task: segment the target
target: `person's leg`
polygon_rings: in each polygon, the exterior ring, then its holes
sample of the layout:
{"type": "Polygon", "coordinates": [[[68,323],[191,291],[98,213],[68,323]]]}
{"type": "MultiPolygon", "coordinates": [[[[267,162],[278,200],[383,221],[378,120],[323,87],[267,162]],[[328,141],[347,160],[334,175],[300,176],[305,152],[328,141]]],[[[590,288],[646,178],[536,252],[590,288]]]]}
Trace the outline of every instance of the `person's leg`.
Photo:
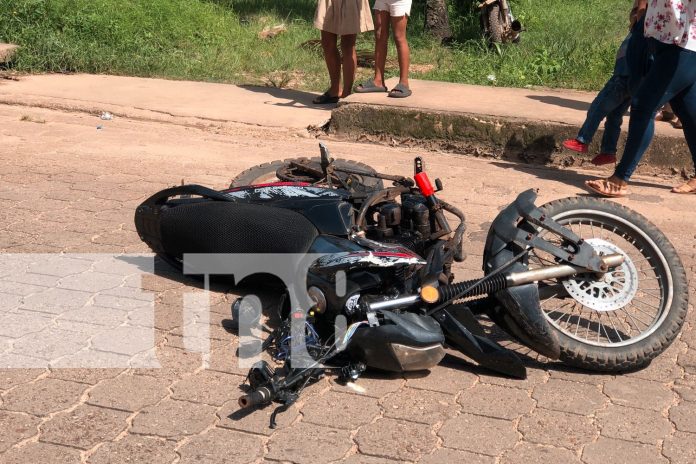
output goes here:
{"type": "Polygon", "coordinates": [[[409,88],[410,49],[408,44],[406,32],[407,31],[408,17],[407,15],[396,17],[391,17],[391,24],[397,51],[400,73],[400,79],[399,83],[404,87],[409,88]]]}
{"type": "Polygon", "coordinates": [[[654,40],[656,49],[655,60],[646,77],[636,92],[632,101],[628,138],[622,158],[614,173],[610,178],[593,181],[587,181],[586,185],[592,190],[601,194],[605,191],[621,190],[625,193],[625,187],[652,139],[654,131],[654,116],[659,108],[678,94],[696,82],[696,53],[682,49],[676,46],[663,44],[654,40]]]}
{"type": "Polygon", "coordinates": [[[623,118],[631,104],[631,98],[625,93],[623,102],[607,114],[604,127],[604,132],[600,148],[600,154],[616,155],[618,142],[621,132],[621,127],[623,122],[623,118]]]}
{"type": "Polygon", "coordinates": [[[390,18],[389,11],[375,11],[375,71],[374,84],[378,87],[383,87],[385,79],[385,71],[388,48],[388,44],[390,28],[390,18]]]}
{"type": "Polygon", "coordinates": [[[356,41],[357,35],[353,34],[341,36],[341,51],[343,74],[343,90],[340,96],[344,98],[351,94],[355,77],[357,66],[357,62],[356,41]]]}
{"type": "Polygon", "coordinates": [[[624,104],[627,94],[626,88],[627,88],[626,78],[619,76],[612,76],[599,93],[590,106],[584,123],[580,130],[576,139],[583,144],[590,144],[601,122],[611,113],[624,104]]]}
{"type": "Polygon", "coordinates": [[[321,40],[324,57],[329,75],[330,79],[330,87],[327,92],[329,96],[336,97],[340,96],[341,59],[337,45],[338,35],[322,30],[321,33],[321,40]]]}
{"type": "Polygon", "coordinates": [[[654,63],[645,79],[638,89],[632,101],[628,138],[623,156],[613,176],[617,180],[627,182],[635,170],[640,160],[651,142],[654,132],[654,118],[657,110],[696,81],[696,52],[687,51],[672,45],[658,44],[654,63]]]}
{"type": "MultiPolygon", "coordinates": [[[[672,99],[672,109],[682,123],[682,127],[688,145],[690,150],[694,166],[696,166],[696,84],[694,84],[683,91],[672,99]]],[[[673,192],[680,193],[691,193],[696,192],[696,177],[692,177],[689,181],[673,189],[673,192]]]]}

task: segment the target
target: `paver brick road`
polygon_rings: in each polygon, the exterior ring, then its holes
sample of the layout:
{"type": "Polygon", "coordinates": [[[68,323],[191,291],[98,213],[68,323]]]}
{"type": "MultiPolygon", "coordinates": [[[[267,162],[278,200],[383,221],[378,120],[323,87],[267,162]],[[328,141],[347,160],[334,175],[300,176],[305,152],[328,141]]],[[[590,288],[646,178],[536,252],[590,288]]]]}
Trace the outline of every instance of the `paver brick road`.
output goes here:
{"type": "MultiPolygon", "coordinates": [[[[696,463],[696,321],[692,310],[680,339],[647,369],[622,376],[596,375],[568,370],[557,364],[530,361],[527,381],[499,378],[468,363],[449,360],[428,374],[388,375],[372,373],[359,381],[362,392],[336,384],[330,376],[307,390],[297,404],[280,416],[277,430],[268,429],[270,408],[246,416],[238,413],[236,403],[245,371],[236,365],[237,337],[222,326],[234,296],[219,288],[211,295],[209,369],[203,369],[201,354],[186,350],[181,310],[184,293],[201,292],[196,281],[180,278],[164,270],[141,280],[141,287],[154,298],[154,319],[149,323],[160,368],[55,369],[0,369],[0,463],[190,463],[284,461],[298,463],[392,463],[396,461],[490,463],[696,463]]],[[[105,122],[92,115],[0,105],[0,250],[4,253],[148,253],[133,229],[133,209],[150,194],[184,180],[221,188],[241,169],[273,159],[316,154],[316,140],[299,132],[225,124],[194,126],[119,119],[105,122]]],[[[149,327],[138,319],[139,302],[117,297],[129,285],[113,277],[109,268],[75,257],[55,266],[29,263],[1,271],[0,300],[4,308],[25,306],[32,296],[60,282],[65,291],[35,317],[35,333],[58,327],[75,332],[125,317],[127,327],[149,327]],[[74,306],[79,293],[83,292],[93,311],[61,311],[61,303],[74,306]],[[98,273],[84,287],[84,272],[98,273]]],[[[522,190],[538,186],[543,201],[581,193],[578,186],[586,174],[437,153],[424,153],[431,174],[444,180],[447,198],[468,213],[467,261],[456,270],[460,279],[478,275],[485,232],[496,213],[522,190]]],[[[669,180],[639,179],[631,198],[623,201],[655,221],[676,245],[693,281],[696,196],[674,198],[665,188],[669,180]]],[[[408,174],[416,150],[328,141],[334,155],[370,163],[381,171],[408,174]]],[[[10,323],[0,325],[0,352],[20,345],[30,352],[41,337],[16,331],[10,323]]],[[[136,346],[114,346],[104,339],[99,350],[106,363],[131,359],[142,350],[136,346]]],[[[64,346],[66,357],[76,347],[64,346]]]]}

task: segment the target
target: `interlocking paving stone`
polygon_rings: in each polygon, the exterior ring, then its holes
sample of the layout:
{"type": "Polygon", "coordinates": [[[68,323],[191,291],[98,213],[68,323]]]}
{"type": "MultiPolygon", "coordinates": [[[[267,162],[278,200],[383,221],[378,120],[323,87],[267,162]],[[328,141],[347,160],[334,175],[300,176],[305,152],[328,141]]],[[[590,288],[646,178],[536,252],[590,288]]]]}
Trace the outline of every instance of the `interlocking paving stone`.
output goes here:
{"type": "Polygon", "coordinates": [[[92,293],[75,290],[58,288],[49,288],[25,297],[22,307],[29,310],[51,314],[61,314],[68,309],[75,309],[80,308],[85,305],[92,296],[92,293]]]}
{"type": "Polygon", "coordinates": [[[349,452],[353,445],[350,436],[350,432],[346,430],[336,430],[311,424],[300,423],[290,428],[286,428],[273,434],[268,444],[268,453],[266,457],[273,460],[288,461],[300,464],[313,464],[328,463],[340,459],[349,452]]]}
{"type": "Polygon", "coordinates": [[[58,283],[58,287],[67,289],[76,290],[94,293],[105,290],[119,287],[123,281],[123,277],[119,275],[94,272],[87,272],[77,275],[73,275],[62,278],[58,283]]]}
{"type": "Polygon", "coordinates": [[[79,274],[89,270],[93,266],[91,262],[81,259],[77,259],[62,255],[43,254],[39,259],[28,265],[27,272],[31,273],[62,277],[79,274]]]}
{"type": "Polygon", "coordinates": [[[440,448],[431,454],[423,456],[424,457],[417,462],[420,464],[434,464],[455,463],[478,464],[495,464],[496,459],[490,456],[481,455],[459,450],[444,448],[440,448]]]}
{"type": "Polygon", "coordinates": [[[607,382],[604,387],[604,393],[611,399],[612,403],[642,409],[651,409],[656,411],[660,411],[668,407],[674,400],[674,394],[670,391],[668,387],[661,383],[628,377],[622,377],[607,382]]]}
{"type": "Polygon", "coordinates": [[[534,402],[529,396],[528,392],[524,390],[493,385],[482,384],[478,384],[466,391],[460,396],[458,401],[464,412],[504,419],[514,419],[523,414],[530,412],[534,406],[534,402]]]}
{"type": "Polygon", "coordinates": [[[669,417],[679,431],[696,433],[696,402],[689,402],[685,401],[676,406],[672,407],[669,411],[669,417]]]}
{"type": "Polygon", "coordinates": [[[454,416],[458,412],[458,408],[454,395],[437,392],[408,388],[404,388],[398,392],[390,395],[381,403],[384,410],[384,416],[392,418],[433,425],[454,416]]]}
{"type": "Polygon", "coordinates": [[[634,441],[649,444],[654,444],[663,439],[669,436],[672,430],[670,423],[660,412],[641,409],[630,408],[612,404],[605,410],[598,412],[596,416],[600,427],[602,436],[630,441],[634,441]]]}
{"type": "Polygon", "coordinates": [[[153,330],[142,327],[126,326],[121,327],[110,327],[105,330],[98,333],[92,338],[92,347],[96,350],[132,356],[155,347],[153,330]]]}
{"type": "Polygon", "coordinates": [[[44,369],[0,369],[0,390],[7,390],[23,383],[27,383],[36,379],[47,371],[44,369]]]}
{"type": "MultiPolygon", "coordinates": [[[[221,463],[238,464],[255,462],[264,452],[262,438],[231,430],[216,428],[204,434],[195,436],[177,451],[181,457],[180,464],[216,464],[221,463]]],[[[321,438],[317,440],[320,444],[327,434],[315,435],[321,438]]],[[[337,441],[336,445],[340,447],[341,443],[337,441]]],[[[324,450],[317,450],[318,454],[324,450]]],[[[309,446],[311,450],[315,446],[309,446]]]]}
{"type": "Polygon", "coordinates": [[[50,326],[52,322],[51,316],[43,313],[19,309],[10,313],[0,313],[0,336],[17,339],[29,334],[40,332],[50,326]]]}
{"type": "Polygon", "coordinates": [[[302,409],[303,421],[334,428],[354,430],[365,424],[367,424],[380,415],[380,409],[377,399],[361,395],[354,395],[330,391],[319,397],[313,397],[306,401],[302,409]]]}
{"type": "Polygon", "coordinates": [[[659,448],[655,445],[649,445],[602,437],[595,442],[590,444],[584,448],[582,455],[582,460],[587,464],[628,464],[643,463],[668,464],[669,462],[665,457],[661,455],[659,448]]]}
{"type": "Polygon", "coordinates": [[[519,437],[514,425],[511,421],[464,413],[445,422],[438,434],[443,440],[445,447],[458,449],[493,456],[497,456],[506,450],[514,447],[519,437]]]}
{"type": "Polygon", "coordinates": [[[158,402],[169,394],[168,387],[170,383],[166,380],[147,376],[133,375],[123,375],[116,378],[103,381],[93,389],[89,393],[88,403],[93,405],[117,409],[134,412],[158,402]]]}
{"type": "Polygon", "coordinates": [[[106,369],[84,368],[67,368],[65,369],[53,369],[48,375],[48,377],[53,378],[87,384],[94,385],[103,380],[116,377],[124,370],[122,369],[106,369]]]}
{"type": "Polygon", "coordinates": [[[522,443],[511,450],[505,453],[499,464],[572,464],[576,463],[579,464],[583,461],[572,451],[565,449],[527,443],[522,443]]]}
{"type": "Polygon", "coordinates": [[[404,374],[407,380],[406,385],[412,388],[442,392],[443,393],[456,394],[473,386],[477,379],[476,375],[463,369],[460,365],[446,359],[430,371],[413,372],[404,374]]]}
{"type": "Polygon", "coordinates": [[[688,374],[696,375],[696,347],[690,347],[686,352],[679,355],[678,358],[678,363],[688,374]]]}
{"type": "Polygon", "coordinates": [[[205,370],[193,374],[177,382],[171,387],[173,392],[172,398],[213,405],[217,406],[221,406],[227,401],[238,398],[239,385],[243,383],[245,378],[237,375],[233,375],[214,371],[205,370]]]}
{"type": "Polygon", "coordinates": [[[104,441],[111,440],[127,428],[126,420],[130,413],[86,405],[81,405],[72,411],[59,413],[39,427],[41,431],[40,441],[80,448],[87,450],[104,441]]]}
{"type": "Polygon", "coordinates": [[[663,446],[663,454],[669,459],[671,464],[693,464],[696,460],[696,446],[693,444],[696,443],[696,434],[677,431],[674,435],[665,439],[663,446]]]}
{"type": "Polygon", "coordinates": [[[118,464],[122,463],[135,464],[169,464],[173,462],[177,459],[177,454],[174,450],[176,443],[168,440],[129,434],[120,440],[113,442],[108,442],[98,448],[87,460],[87,464],[118,464]]]}
{"type": "Polygon", "coordinates": [[[394,464],[394,460],[381,457],[369,456],[362,454],[354,454],[339,462],[342,464],[394,464]]]}
{"type": "Polygon", "coordinates": [[[571,449],[576,449],[590,442],[598,435],[598,431],[590,418],[574,414],[538,408],[530,414],[523,416],[518,427],[523,436],[525,441],[540,444],[571,449]]]}
{"type": "MultiPolygon", "coordinates": [[[[128,312],[113,308],[96,306],[87,304],[87,306],[67,311],[61,314],[57,319],[59,321],[63,320],[68,321],[73,321],[109,327],[116,327],[127,321],[128,312]]],[[[102,328],[94,327],[94,333],[104,329],[102,328]]]]}
{"type": "Polygon", "coordinates": [[[78,333],[57,328],[50,327],[38,333],[25,336],[15,341],[12,352],[22,356],[29,356],[44,359],[50,363],[68,355],[73,355],[78,352],[89,347],[89,333],[78,333]]]}
{"type": "Polygon", "coordinates": [[[159,404],[145,408],[133,419],[131,433],[161,437],[173,439],[178,439],[188,435],[196,435],[215,422],[215,407],[183,401],[165,399],[159,404]]]}
{"type": "Polygon", "coordinates": [[[81,464],[81,456],[79,451],[73,448],[38,442],[39,443],[29,443],[23,447],[11,449],[4,454],[0,456],[0,463],[5,464],[49,463],[52,464],[81,464]]]}
{"type": "Polygon", "coordinates": [[[3,409],[27,413],[39,416],[44,416],[50,413],[60,411],[78,403],[83,393],[88,387],[83,384],[48,378],[43,378],[31,384],[25,382],[7,393],[4,397],[3,409]]]}
{"type": "Polygon", "coordinates": [[[159,378],[165,378],[174,381],[179,379],[201,368],[203,361],[202,356],[197,353],[192,353],[177,349],[166,347],[157,347],[155,354],[156,358],[160,365],[160,368],[153,368],[149,369],[143,368],[138,368],[134,369],[134,374],[139,375],[146,375],[159,378]]]}
{"type": "Polygon", "coordinates": [[[25,414],[4,411],[0,410],[0,429],[3,433],[0,433],[0,453],[4,452],[14,445],[37,434],[37,428],[41,421],[39,418],[25,414]]]}
{"type": "Polygon", "coordinates": [[[584,415],[592,414],[596,410],[603,406],[607,399],[594,385],[565,381],[551,378],[546,384],[535,387],[532,396],[537,402],[538,407],[547,409],[584,415]]]}
{"type": "Polygon", "coordinates": [[[418,459],[421,455],[428,454],[435,449],[437,442],[436,438],[428,425],[397,421],[393,419],[380,419],[374,423],[361,427],[354,439],[361,453],[389,458],[401,461],[413,461],[418,459]]]}
{"type": "Polygon", "coordinates": [[[679,396],[682,400],[687,401],[696,402],[696,378],[693,378],[689,380],[684,380],[678,379],[675,383],[673,389],[679,396]]]}

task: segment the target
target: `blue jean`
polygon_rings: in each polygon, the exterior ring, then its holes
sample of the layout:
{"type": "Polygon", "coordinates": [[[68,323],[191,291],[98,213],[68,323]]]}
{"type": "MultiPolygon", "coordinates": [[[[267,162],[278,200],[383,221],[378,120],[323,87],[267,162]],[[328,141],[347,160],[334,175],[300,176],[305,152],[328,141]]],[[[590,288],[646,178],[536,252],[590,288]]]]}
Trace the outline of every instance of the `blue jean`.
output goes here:
{"type": "Polygon", "coordinates": [[[613,175],[628,182],[654,136],[654,118],[657,111],[667,102],[671,102],[674,113],[680,118],[687,143],[693,159],[696,165],[696,84],[696,52],[684,49],[675,45],[665,44],[650,38],[650,45],[654,50],[654,63],[633,96],[627,143],[622,158],[613,175]]]}
{"type": "Polygon", "coordinates": [[[616,154],[618,141],[624,116],[630,105],[631,99],[629,92],[629,78],[625,76],[613,75],[593,101],[588,111],[586,119],[577,136],[577,140],[585,144],[590,144],[602,120],[606,118],[600,153],[616,154]]]}

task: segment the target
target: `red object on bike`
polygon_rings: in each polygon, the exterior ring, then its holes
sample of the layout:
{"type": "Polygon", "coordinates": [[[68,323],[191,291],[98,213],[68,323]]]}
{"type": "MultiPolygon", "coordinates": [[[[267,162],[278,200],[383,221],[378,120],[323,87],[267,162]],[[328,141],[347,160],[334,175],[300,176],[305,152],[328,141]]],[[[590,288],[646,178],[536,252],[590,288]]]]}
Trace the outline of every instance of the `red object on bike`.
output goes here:
{"type": "Polygon", "coordinates": [[[416,182],[422,194],[426,197],[428,197],[434,194],[434,189],[430,181],[430,180],[425,172],[420,172],[414,176],[416,182]]]}

